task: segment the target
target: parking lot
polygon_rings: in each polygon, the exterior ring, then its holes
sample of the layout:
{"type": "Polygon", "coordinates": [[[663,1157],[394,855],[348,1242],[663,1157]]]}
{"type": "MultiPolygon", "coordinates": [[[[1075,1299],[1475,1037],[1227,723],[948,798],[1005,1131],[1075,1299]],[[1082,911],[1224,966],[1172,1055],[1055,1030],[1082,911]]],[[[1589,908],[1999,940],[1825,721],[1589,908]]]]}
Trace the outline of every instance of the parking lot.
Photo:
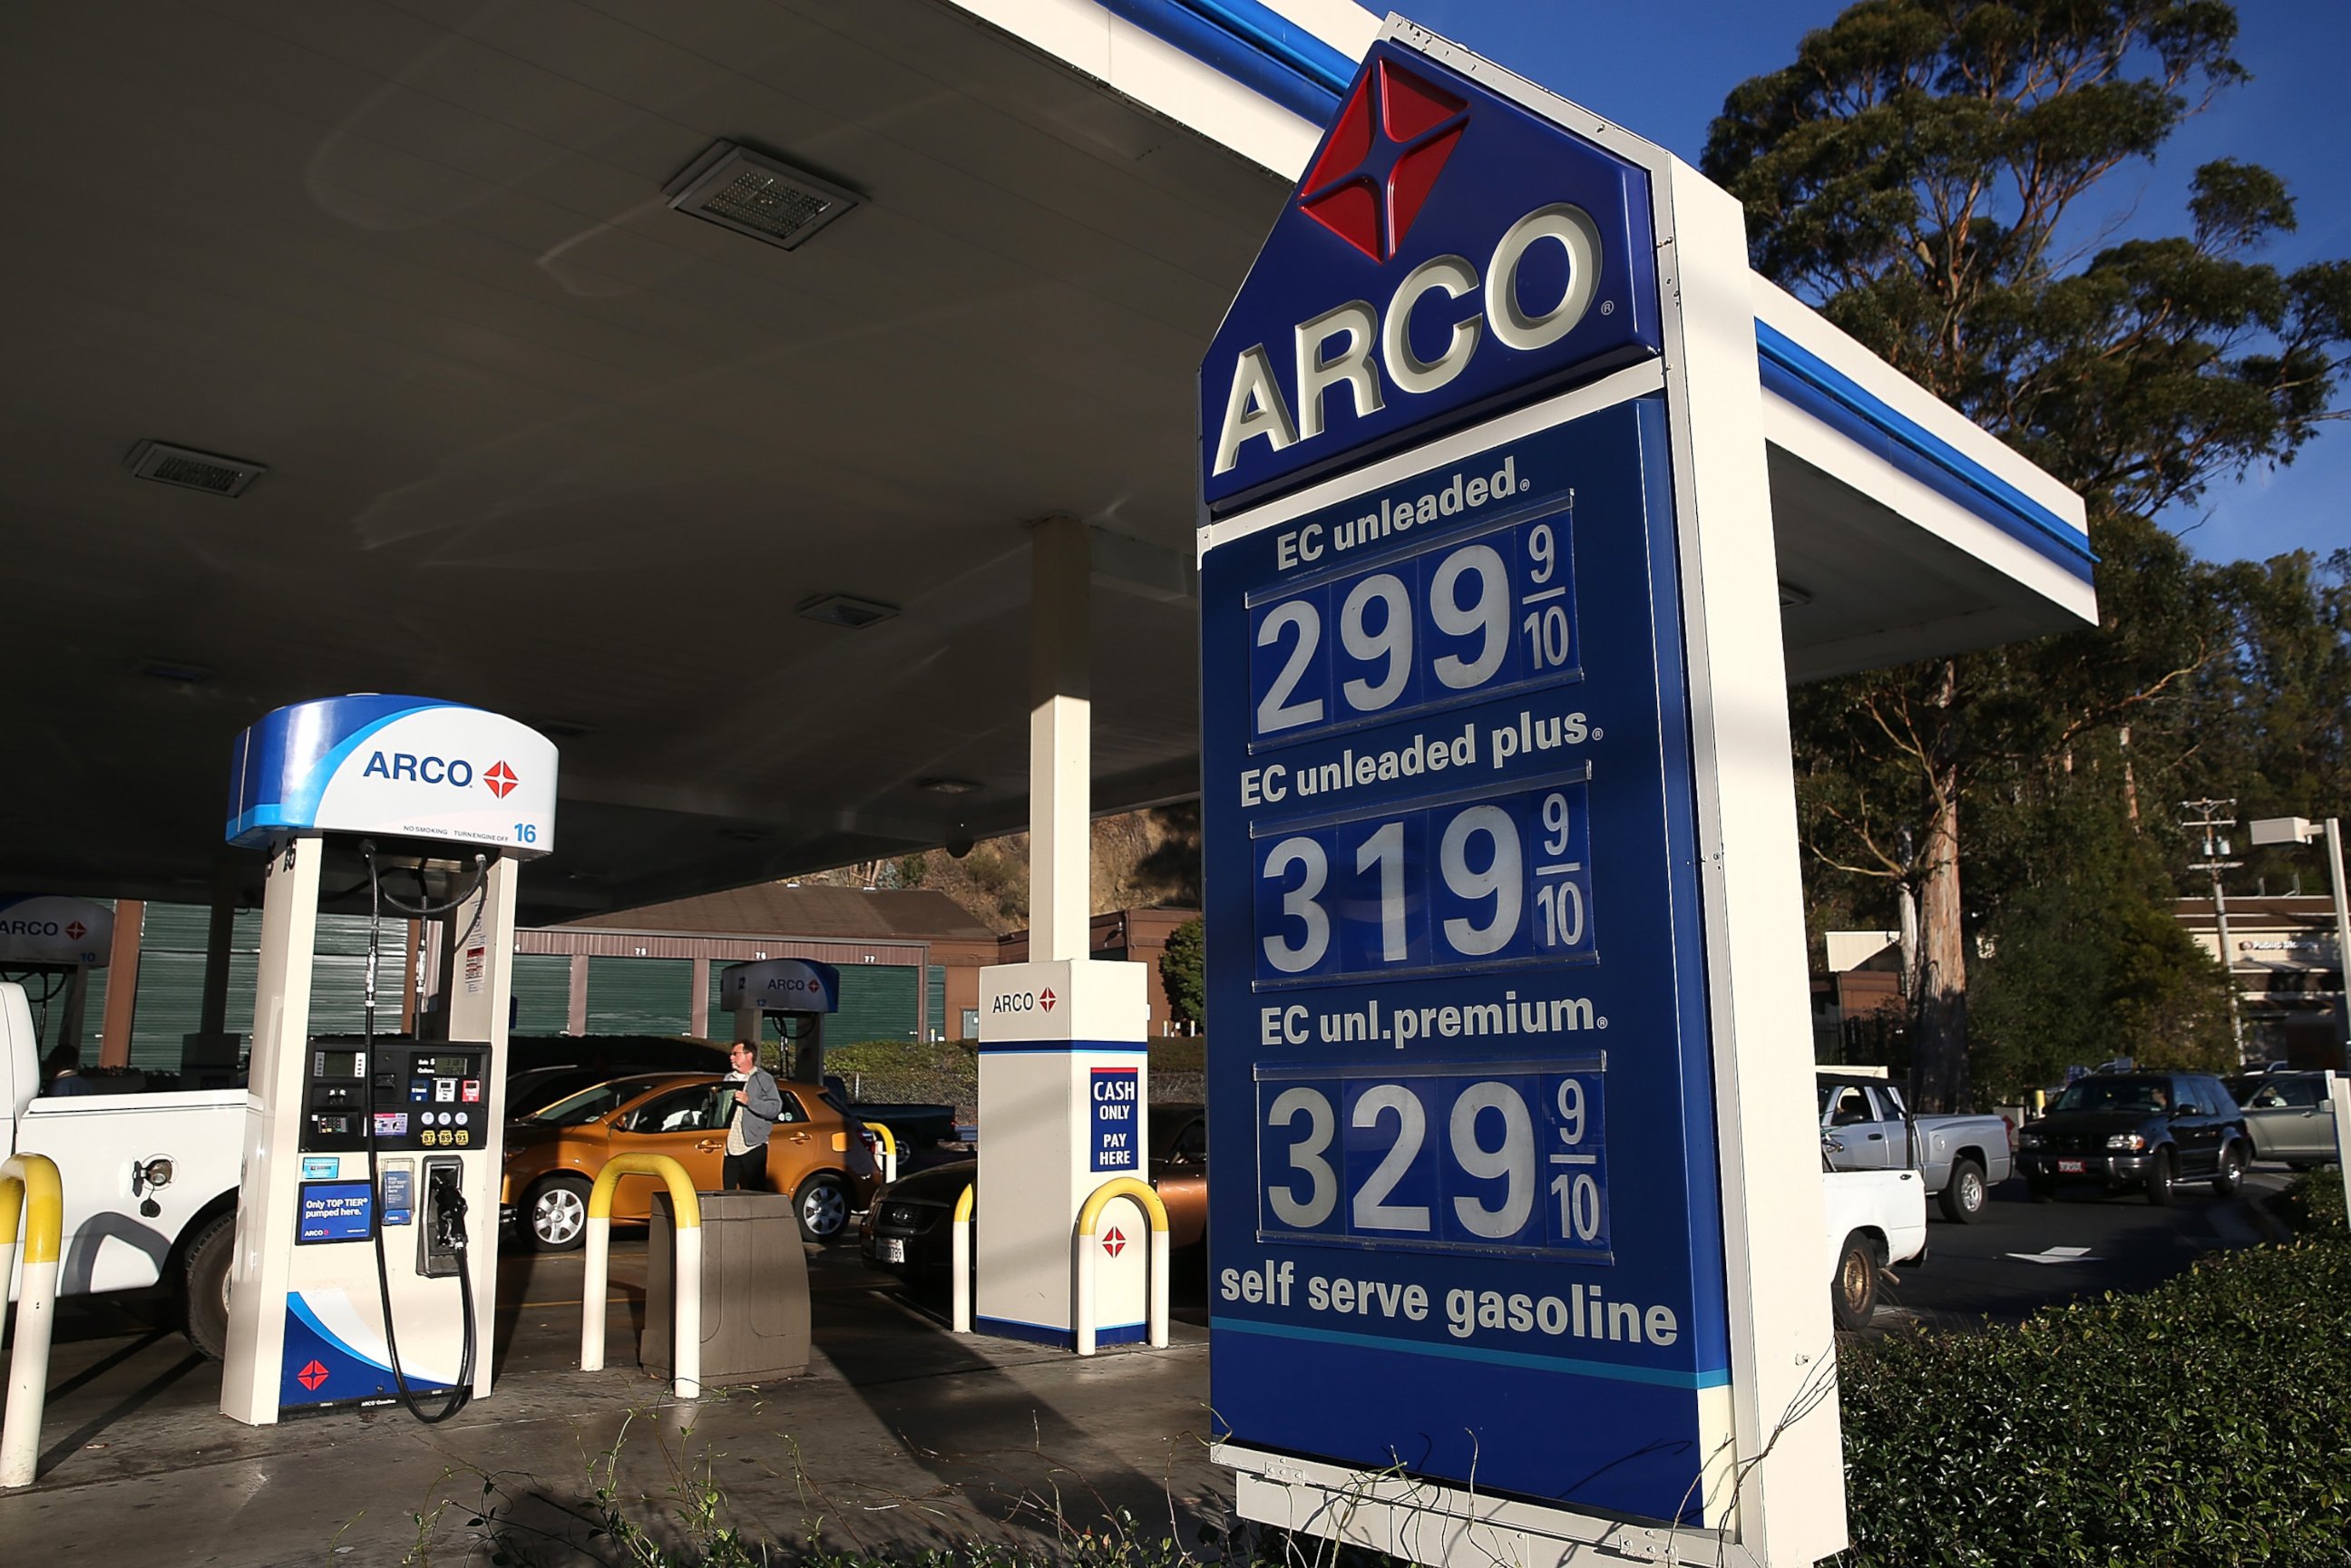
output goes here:
{"type": "MultiPolygon", "coordinates": [[[[0,1500],[0,1532],[27,1562],[120,1548],[128,1530],[150,1562],[236,1564],[486,1561],[495,1531],[552,1562],[585,1549],[602,1487],[632,1500],[632,1519],[675,1533],[674,1516],[705,1479],[721,1497],[719,1518],[787,1547],[818,1536],[836,1547],[911,1548],[1052,1529],[1051,1508],[1081,1525],[1123,1507],[1158,1540],[1171,1519],[1219,1518],[1230,1482],[1209,1464],[1206,1319],[1198,1271],[1177,1270],[1173,1344],[1164,1353],[1117,1349],[1084,1362],[1057,1350],[946,1332],[937,1301],[912,1295],[847,1247],[809,1249],[814,1354],[808,1377],[762,1390],[718,1390],[684,1404],[636,1370],[646,1259],[642,1241],[623,1236],[613,1248],[606,1372],[577,1373],[581,1254],[507,1250],[501,1263],[495,1394],[441,1427],[423,1427],[397,1408],[320,1416],[270,1427],[245,1428],[217,1414],[219,1372],[165,1326],[162,1301],[71,1300],[60,1309],[38,1485],[0,1500]]],[[[2152,1286],[2207,1251],[2262,1239],[2252,1198],[2283,1187],[2284,1171],[2261,1168],[2231,1201],[2199,1190],[2167,1210],[2125,1197],[2073,1197],[2034,1205],[2010,1183],[1977,1226],[1932,1223],[1929,1263],[1903,1274],[1873,1333],[1968,1328],[2078,1295],[2152,1286]]]]}

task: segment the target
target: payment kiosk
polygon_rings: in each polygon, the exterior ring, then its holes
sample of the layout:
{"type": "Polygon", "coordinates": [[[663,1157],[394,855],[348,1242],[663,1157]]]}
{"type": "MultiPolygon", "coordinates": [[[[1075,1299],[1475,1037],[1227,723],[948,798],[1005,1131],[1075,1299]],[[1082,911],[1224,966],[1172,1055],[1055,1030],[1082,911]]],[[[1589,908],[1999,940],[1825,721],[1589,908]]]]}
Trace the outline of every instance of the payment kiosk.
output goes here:
{"type": "Polygon", "coordinates": [[[268,714],[236,741],[227,840],[267,853],[267,865],[222,1412],[256,1426],[324,1407],[403,1402],[421,1420],[440,1421],[488,1391],[516,878],[518,862],[552,851],[557,753],[551,742],[517,722],[479,709],[413,697],[366,695],[305,702],[268,714]],[[361,1034],[319,1038],[311,1031],[312,963],[322,886],[363,900],[371,916],[361,1034]],[[410,919],[436,918],[445,942],[446,1004],[419,1018],[434,1039],[374,1031],[383,927],[396,959],[410,919]]]}

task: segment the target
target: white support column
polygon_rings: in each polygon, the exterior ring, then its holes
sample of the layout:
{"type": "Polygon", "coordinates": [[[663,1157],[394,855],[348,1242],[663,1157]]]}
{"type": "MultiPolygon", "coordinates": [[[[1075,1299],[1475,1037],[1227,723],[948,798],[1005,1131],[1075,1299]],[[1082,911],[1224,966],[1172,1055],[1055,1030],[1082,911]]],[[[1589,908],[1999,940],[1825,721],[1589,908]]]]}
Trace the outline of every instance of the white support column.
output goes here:
{"type": "Polygon", "coordinates": [[[307,836],[284,841],[272,848],[265,889],[255,1021],[235,1246],[229,1270],[229,1327],[223,1370],[222,1413],[247,1425],[275,1425],[279,1413],[287,1295],[289,1288],[300,1179],[298,1143],[323,848],[318,837],[307,836]]]}
{"type": "MultiPolygon", "coordinates": [[[[976,1322],[980,1332],[1070,1347],[1077,1343],[1071,1240],[1081,1207],[1105,1177],[1144,1172],[1148,1074],[1146,974],[1139,965],[1090,962],[1090,716],[1088,644],[1091,581],[1089,532],[1072,518],[1047,518],[1034,528],[1031,673],[1031,919],[1029,963],[983,969],[978,1094],[981,1145],[988,1152],[977,1191],[976,1322]]],[[[1098,1319],[1103,1343],[1143,1340],[1145,1329],[1146,1248],[1123,1233],[1102,1237],[1098,1319]]]]}
{"type": "Polygon", "coordinates": [[[1090,545],[1087,528],[1071,517],[1050,517],[1036,523],[1032,534],[1030,779],[1030,962],[1084,960],[1089,952],[1091,773],[1089,633],[1090,545]]]}
{"type": "Polygon", "coordinates": [[[1743,218],[1738,201],[1676,160],[1661,187],[1673,246],[1660,254],[1661,290],[1679,307],[1668,314],[1666,350],[1674,436],[1691,706],[1714,1044],[1718,1058],[1717,1101],[1733,1384],[1714,1391],[1704,1483],[1707,1521],[1748,1542],[1770,1541],[1772,1561],[1811,1561],[1844,1547],[1839,1413],[1833,1396],[1834,1342],[1824,1293],[1764,1284],[1818,1245],[1823,1220],[1805,1018],[1801,873],[1762,411],[1743,218]]]}

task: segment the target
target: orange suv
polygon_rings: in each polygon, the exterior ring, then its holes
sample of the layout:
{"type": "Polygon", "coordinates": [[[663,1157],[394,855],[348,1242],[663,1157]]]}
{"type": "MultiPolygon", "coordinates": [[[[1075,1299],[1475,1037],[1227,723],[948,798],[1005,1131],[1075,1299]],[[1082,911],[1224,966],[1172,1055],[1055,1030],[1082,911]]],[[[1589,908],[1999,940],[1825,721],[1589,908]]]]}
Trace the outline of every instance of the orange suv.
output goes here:
{"type": "MultiPolygon", "coordinates": [[[[507,1128],[501,1218],[520,1222],[539,1250],[568,1250],[582,1241],[590,1190],[608,1158],[622,1153],[664,1154],[681,1162],[696,1190],[717,1190],[736,1084],[714,1074],[670,1072],[618,1079],[579,1091],[507,1128]]],[[[866,1207],[880,1182],[874,1135],[812,1084],[778,1081],[784,1107],[768,1145],[769,1189],[791,1196],[803,1237],[827,1243],[842,1235],[852,1210],[866,1207]]],[[[662,1183],[657,1177],[631,1175],[619,1178],[611,1212],[615,1222],[646,1222],[662,1183]]]]}

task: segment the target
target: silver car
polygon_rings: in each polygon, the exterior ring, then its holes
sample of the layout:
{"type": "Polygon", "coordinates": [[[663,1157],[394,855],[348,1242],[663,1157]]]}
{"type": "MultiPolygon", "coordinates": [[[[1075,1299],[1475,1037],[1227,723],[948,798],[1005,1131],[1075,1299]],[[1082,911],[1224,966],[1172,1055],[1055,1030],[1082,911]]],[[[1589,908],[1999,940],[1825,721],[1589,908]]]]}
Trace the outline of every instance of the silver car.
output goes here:
{"type": "Polygon", "coordinates": [[[2258,1158],[2284,1162],[2299,1169],[2333,1162],[2337,1158],[2336,1133],[2328,1086],[2330,1073],[2315,1071],[2274,1071],[2230,1079],[2228,1086],[2242,1108],[2243,1118],[2258,1158]]]}

